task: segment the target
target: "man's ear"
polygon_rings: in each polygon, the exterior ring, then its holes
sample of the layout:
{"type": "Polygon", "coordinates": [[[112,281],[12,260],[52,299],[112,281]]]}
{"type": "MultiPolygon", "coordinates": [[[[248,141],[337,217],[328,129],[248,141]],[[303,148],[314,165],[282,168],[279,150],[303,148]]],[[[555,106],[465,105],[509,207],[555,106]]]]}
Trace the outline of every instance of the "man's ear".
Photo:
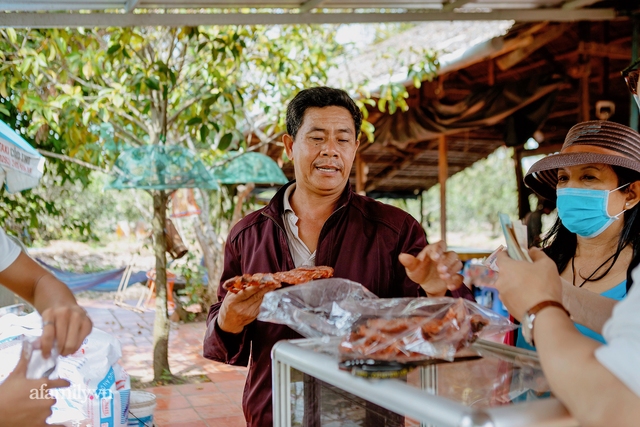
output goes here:
{"type": "Polygon", "coordinates": [[[293,145],[294,139],[291,135],[287,134],[284,134],[282,138],[283,143],[285,147],[285,151],[289,159],[289,160],[293,160],[293,145]]]}

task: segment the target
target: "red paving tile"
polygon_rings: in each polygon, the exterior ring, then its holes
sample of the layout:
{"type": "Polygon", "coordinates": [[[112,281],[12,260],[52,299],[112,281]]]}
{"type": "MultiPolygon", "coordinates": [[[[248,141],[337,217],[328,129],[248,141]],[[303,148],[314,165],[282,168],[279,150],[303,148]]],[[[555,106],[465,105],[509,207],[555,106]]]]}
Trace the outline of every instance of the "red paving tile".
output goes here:
{"type": "Polygon", "coordinates": [[[219,405],[221,406],[208,406],[198,407],[194,408],[195,410],[202,419],[216,418],[225,417],[238,416],[238,407],[219,405]]]}
{"type": "Polygon", "coordinates": [[[194,395],[186,396],[187,401],[189,402],[192,407],[209,406],[217,406],[224,405],[228,406],[234,404],[225,393],[210,393],[208,394],[198,394],[194,395]]]}
{"type": "Polygon", "coordinates": [[[210,380],[216,383],[230,381],[240,381],[244,382],[246,378],[244,374],[237,372],[234,371],[230,372],[220,372],[209,374],[207,375],[210,380]]]}
{"type": "Polygon", "coordinates": [[[180,422],[182,423],[196,421],[200,421],[201,419],[200,415],[192,408],[185,408],[183,409],[159,410],[155,410],[154,415],[154,422],[159,424],[164,423],[175,423],[180,422]]]}
{"type": "Polygon", "coordinates": [[[232,416],[230,417],[224,417],[208,419],[204,421],[208,423],[208,427],[246,427],[246,422],[243,416],[232,416]]]}
{"type": "MultiPolygon", "coordinates": [[[[201,344],[206,328],[204,322],[187,324],[172,324],[170,333],[169,352],[169,360],[172,372],[181,375],[205,375],[213,382],[146,388],[146,390],[155,394],[157,406],[154,415],[154,422],[157,427],[245,427],[246,423],[241,409],[242,393],[248,369],[213,362],[203,358],[201,344]]],[[[96,327],[110,333],[120,340],[123,350],[123,355],[119,362],[124,369],[144,382],[150,381],[153,377],[152,358],[152,337],[154,314],[152,310],[142,313],[136,313],[114,305],[111,300],[79,300],[80,304],[87,310],[96,327]]]]}
{"type": "Polygon", "coordinates": [[[218,382],[214,383],[220,391],[225,392],[239,392],[237,391],[243,392],[245,384],[245,380],[237,380],[233,381],[218,382]]]}
{"type": "Polygon", "coordinates": [[[156,410],[182,409],[188,408],[192,406],[189,400],[183,396],[174,395],[170,395],[165,397],[162,395],[157,395],[156,402],[156,410]]]}
{"type": "Polygon", "coordinates": [[[157,427],[211,427],[211,425],[207,423],[208,422],[201,420],[196,421],[175,423],[174,422],[166,423],[155,423],[153,424],[157,427]]]}
{"type": "Polygon", "coordinates": [[[197,394],[203,394],[216,393],[225,390],[220,390],[215,383],[197,383],[195,384],[187,384],[174,386],[182,395],[187,396],[197,394]]]}

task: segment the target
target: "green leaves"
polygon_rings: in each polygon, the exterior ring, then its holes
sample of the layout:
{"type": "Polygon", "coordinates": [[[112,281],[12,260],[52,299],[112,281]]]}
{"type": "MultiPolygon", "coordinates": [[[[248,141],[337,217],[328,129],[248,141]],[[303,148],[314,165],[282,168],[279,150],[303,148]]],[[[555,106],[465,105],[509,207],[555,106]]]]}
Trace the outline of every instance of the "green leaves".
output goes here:
{"type": "Polygon", "coordinates": [[[109,55],[112,55],[119,51],[122,47],[119,43],[117,43],[110,46],[109,47],[107,51],[108,56],[109,55]]]}
{"type": "Polygon", "coordinates": [[[203,121],[201,117],[193,117],[187,121],[186,125],[189,126],[193,126],[193,125],[202,123],[203,121]]]}
{"type": "Polygon", "coordinates": [[[200,128],[200,132],[199,130],[200,135],[200,139],[202,143],[206,143],[208,135],[210,134],[210,130],[206,124],[203,124],[200,128]]]}
{"type": "Polygon", "coordinates": [[[159,81],[155,78],[151,77],[149,77],[145,79],[145,83],[147,86],[148,87],[154,90],[160,90],[160,85],[159,81]]]}
{"type": "Polygon", "coordinates": [[[227,133],[221,138],[219,143],[218,145],[218,149],[222,151],[226,151],[229,147],[233,139],[233,135],[231,133],[227,133]]]}

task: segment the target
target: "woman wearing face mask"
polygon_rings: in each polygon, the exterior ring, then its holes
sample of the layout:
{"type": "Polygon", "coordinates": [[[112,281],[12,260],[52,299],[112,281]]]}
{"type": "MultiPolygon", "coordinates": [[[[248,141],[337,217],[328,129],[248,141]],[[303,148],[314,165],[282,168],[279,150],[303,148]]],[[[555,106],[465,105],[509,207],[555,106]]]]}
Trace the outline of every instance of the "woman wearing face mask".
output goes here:
{"type": "MultiPolygon", "coordinates": [[[[545,253],[555,262],[561,277],[563,301],[578,329],[584,334],[599,341],[605,342],[600,333],[616,302],[624,298],[632,284],[630,273],[640,262],[640,161],[640,134],[628,127],[610,121],[588,121],[576,125],[568,133],[560,153],[546,157],[532,166],[525,178],[525,183],[541,197],[557,201],[558,219],[542,243],[545,253]]],[[[529,338],[526,320],[517,339],[517,346],[531,349],[524,338],[529,338]]]]}

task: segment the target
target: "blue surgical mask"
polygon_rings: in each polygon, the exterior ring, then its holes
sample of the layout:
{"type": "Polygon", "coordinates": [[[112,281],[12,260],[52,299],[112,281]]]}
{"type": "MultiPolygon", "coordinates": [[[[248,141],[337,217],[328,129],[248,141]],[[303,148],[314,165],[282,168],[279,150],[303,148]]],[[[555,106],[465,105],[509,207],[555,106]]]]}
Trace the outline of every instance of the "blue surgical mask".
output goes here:
{"type": "Polygon", "coordinates": [[[577,188],[565,188],[557,189],[557,204],[558,214],[564,226],[571,232],[586,238],[593,238],[599,235],[607,229],[625,210],[614,216],[610,216],[607,210],[609,194],[622,188],[630,184],[625,184],[613,190],[600,190],[577,188]]]}

